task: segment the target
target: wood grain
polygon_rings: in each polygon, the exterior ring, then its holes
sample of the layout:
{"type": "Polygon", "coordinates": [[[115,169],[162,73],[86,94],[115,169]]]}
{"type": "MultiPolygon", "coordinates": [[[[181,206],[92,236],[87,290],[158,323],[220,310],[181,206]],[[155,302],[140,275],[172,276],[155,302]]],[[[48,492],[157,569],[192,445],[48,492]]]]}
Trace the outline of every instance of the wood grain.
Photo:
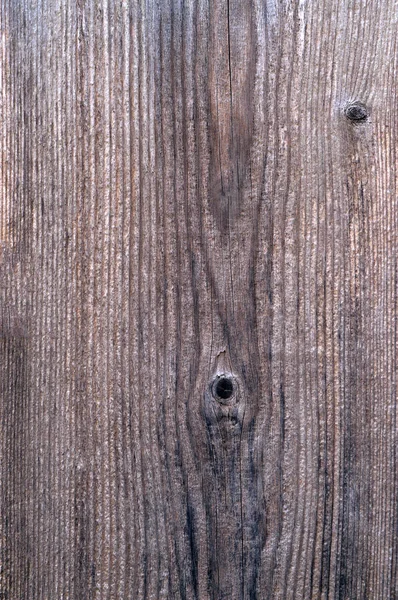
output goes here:
{"type": "Polygon", "coordinates": [[[398,598],[397,357],[398,242],[397,167],[398,114],[397,15],[394,0],[226,0],[39,0],[1,0],[0,327],[1,471],[0,599],[5,600],[241,600],[393,600],[398,598]],[[215,397],[213,381],[223,374],[232,378],[233,395],[221,401],[215,397]],[[351,121],[345,107],[359,101],[367,118],[351,121]]]}

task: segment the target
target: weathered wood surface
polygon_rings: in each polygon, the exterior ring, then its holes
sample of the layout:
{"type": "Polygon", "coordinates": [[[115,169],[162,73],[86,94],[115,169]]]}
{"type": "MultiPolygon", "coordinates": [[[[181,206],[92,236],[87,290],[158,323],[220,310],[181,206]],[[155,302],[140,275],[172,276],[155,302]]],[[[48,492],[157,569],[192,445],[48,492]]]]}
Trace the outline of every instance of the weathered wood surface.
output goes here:
{"type": "Polygon", "coordinates": [[[398,97],[397,6],[394,0],[141,0],[1,0],[0,345],[1,486],[0,593],[1,600],[227,599],[388,600],[398,598],[397,363],[397,195],[398,97]],[[233,376],[234,393],[224,404],[213,397],[213,379],[224,372],[233,376]],[[345,106],[357,101],[363,103],[364,120],[349,120],[345,106]]]}

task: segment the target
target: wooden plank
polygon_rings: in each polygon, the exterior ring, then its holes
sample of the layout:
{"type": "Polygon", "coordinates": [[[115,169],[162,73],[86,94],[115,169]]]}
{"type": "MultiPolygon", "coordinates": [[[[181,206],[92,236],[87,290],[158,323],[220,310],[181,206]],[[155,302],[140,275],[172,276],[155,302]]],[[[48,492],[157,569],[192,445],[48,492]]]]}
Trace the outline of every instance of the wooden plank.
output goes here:
{"type": "Polygon", "coordinates": [[[385,600],[397,598],[398,506],[397,471],[397,31],[395,2],[215,0],[20,1],[1,0],[0,374],[1,472],[0,598],[5,600],[84,599],[260,599],[385,600]]]}

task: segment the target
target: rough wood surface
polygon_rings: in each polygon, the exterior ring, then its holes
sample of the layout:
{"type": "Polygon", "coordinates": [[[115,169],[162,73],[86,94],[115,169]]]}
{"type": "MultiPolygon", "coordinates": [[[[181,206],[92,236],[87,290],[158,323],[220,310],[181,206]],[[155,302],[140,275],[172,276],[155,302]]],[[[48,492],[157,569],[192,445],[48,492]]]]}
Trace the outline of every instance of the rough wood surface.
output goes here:
{"type": "Polygon", "coordinates": [[[397,7],[395,0],[1,0],[0,310],[1,476],[0,593],[1,600],[254,600],[392,600],[398,598],[397,361],[398,129],[397,7]],[[233,396],[222,401],[214,396],[213,380],[222,374],[231,376],[233,396]]]}

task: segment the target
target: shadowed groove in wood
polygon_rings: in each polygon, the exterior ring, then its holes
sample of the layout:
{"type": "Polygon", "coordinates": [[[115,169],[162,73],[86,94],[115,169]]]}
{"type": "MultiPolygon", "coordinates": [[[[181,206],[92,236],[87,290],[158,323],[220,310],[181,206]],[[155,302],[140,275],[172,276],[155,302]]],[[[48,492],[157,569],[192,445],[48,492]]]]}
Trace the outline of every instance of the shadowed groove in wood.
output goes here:
{"type": "Polygon", "coordinates": [[[135,0],[42,0],[36,3],[1,0],[0,135],[0,375],[1,470],[0,597],[5,600],[224,599],[380,600],[395,597],[397,586],[397,225],[397,42],[394,2],[303,1],[135,0]],[[232,376],[235,394],[225,403],[213,395],[213,381],[223,374],[232,376]],[[366,108],[367,120],[350,122],[345,111],[355,104],[366,108]]]}

